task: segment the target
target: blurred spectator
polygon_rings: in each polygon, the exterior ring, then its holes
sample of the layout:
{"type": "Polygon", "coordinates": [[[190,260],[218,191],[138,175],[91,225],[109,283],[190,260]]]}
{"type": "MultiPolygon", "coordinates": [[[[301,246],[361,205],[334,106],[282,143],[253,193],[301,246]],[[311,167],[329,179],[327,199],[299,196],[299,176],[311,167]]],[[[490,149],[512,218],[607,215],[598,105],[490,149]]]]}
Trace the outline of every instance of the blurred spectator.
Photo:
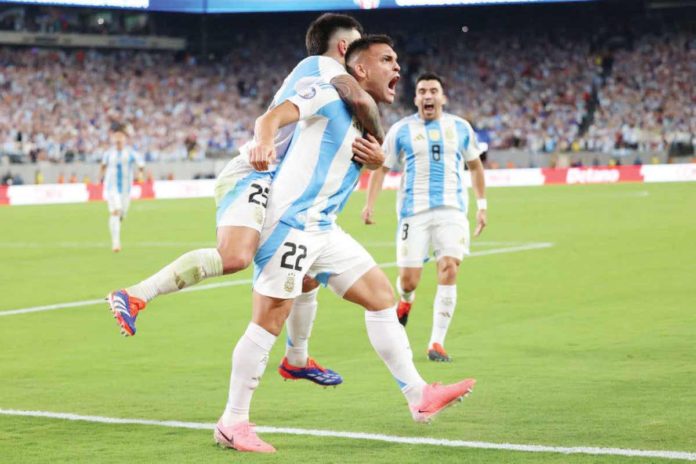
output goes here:
{"type": "MultiPolygon", "coordinates": [[[[413,81],[420,72],[429,70],[444,76],[449,103],[445,110],[469,119],[482,139],[494,150],[517,149],[539,153],[594,151],[621,155],[620,151],[635,150],[686,153],[693,150],[696,129],[696,39],[693,32],[672,32],[659,35],[637,34],[613,52],[597,51],[595,29],[550,27],[541,31],[527,28],[492,30],[455,35],[449,30],[399,22],[403,33],[397,34],[403,77],[398,104],[381,108],[386,127],[413,111],[413,81]]],[[[91,51],[26,48],[0,48],[0,153],[32,161],[43,160],[62,162],[97,160],[108,146],[108,129],[114,120],[127,122],[133,129],[132,144],[148,161],[198,159],[217,153],[229,154],[251,137],[255,118],[264,111],[285,76],[304,55],[300,25],[270,32],[252,28],[231,31],[227,54],[216,61],[198,59],[181,52],[91,51]]],[[[71,16],[45,9],[47,28],[72,28],[71,16]]]]}
{"type": "Polygon", "coordinates": [[[665,152],[680,145],[693,153],[694,137],[696,133],[696,37],[693,33],[671,32],[658,35],[641,35],[635,42],[633,50],[619,50],[615,55],[612,73],[606,84],[599,92],[599,107],[593,124],[584,138],[587,150],[611,151],[632,150],[665,152]]]}

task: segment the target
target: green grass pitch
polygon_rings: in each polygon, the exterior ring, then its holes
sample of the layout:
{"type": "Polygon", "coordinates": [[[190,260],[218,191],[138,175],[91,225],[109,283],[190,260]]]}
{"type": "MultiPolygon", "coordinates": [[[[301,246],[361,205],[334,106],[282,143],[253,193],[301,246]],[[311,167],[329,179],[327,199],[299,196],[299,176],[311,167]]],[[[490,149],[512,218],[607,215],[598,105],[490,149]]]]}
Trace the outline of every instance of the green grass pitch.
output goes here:
{"type": "MultiPolygon", "coordinates": [[[[475,253],[548,242],[553,247],[470,257],[461,266],[458,307],[446,342],[452,364],[433,364],[425,358],[435,286],[434,266],[428,264],[407,329],[418,368],[427,380],[450,382],[473,375],[479,381],[471,397],[426,426],[413,423],[397,386],[369,344],[361,310],[323,290],[309,351],[322,363],[344,374],[345,384],[327,390],[305,382],[283,382],[274,369],[284,350],[283,335],[272,352],[270,364],[252,403],[252,420],[260,425],[503,443],[602,447],[696,452],[696,185],[687,183],[489,189],[489,228],[471,247],[475,253]]],[[[139,316],[137,336],[124,340],[104,304],[0,317],[0,409],[32,410],[127,418],[215,423],[226,402],[232,348],[250,320],[250,291],[248,284],[159,297],[139,316]]],[[[101,298],[110,290],[137,282],[189,249],[214,245],[214,207],[211,199],[135,202],[123,227],[124,252],[114,255],[110,250],[105,204],[0,207],[0,311],[101,298]]],[[[502,451],[273,434],[260,434],[279,449],[276,456],[245,455],[213,446],[212,431],[137,425],[117,425],[0,415],[0,463],[138,462],[201,463],[245,462],[400,463],[628,463],[671,462],[667,459],[502,451]]],[[[378,207],[378,225],[365,228],[358,219],[365,195],[356,192],[338,221],[384,264],[394,262],[394,192],[384,192],[378,207]]],[[[213,281],[249,279],[251,271],[213,281]]],[[[396,267],[384,269],[394,279],[396,267]]]]}

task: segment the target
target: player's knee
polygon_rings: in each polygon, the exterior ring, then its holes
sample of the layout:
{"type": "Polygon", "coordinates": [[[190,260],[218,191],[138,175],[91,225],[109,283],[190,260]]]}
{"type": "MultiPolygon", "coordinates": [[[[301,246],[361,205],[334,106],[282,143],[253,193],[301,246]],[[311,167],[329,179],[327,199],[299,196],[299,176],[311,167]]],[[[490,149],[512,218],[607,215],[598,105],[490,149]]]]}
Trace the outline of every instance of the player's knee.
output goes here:
{"type": "Polygon", "coordinates": [[[417,287],[419,282],[417,277],[409,274],[404,275],[400,276],[400,284],[403,291],[407,293],[415,291],[417,287]]]}
{"type": "Polygon", "coordinates": [[[366,309],[370,311],[376,311],[391,307],[395,305],[396,301],[393,289],[386,277],[379,284],[374,286],[371,290],[372,295],[366,309]]]}
{"type": "Polygon", "coordinates": [[[222,257],[223,273],[226,274],[237,272],[246,269],[251,263],[254,256],[250,253],[231,253],[225,249],[218,248],[218,251],[222,257]]]}
{"type": "Polygon", "coordinates": [[[459,265],[458,261],[452,258],[443,258],[438,264],[438,268],[439,280],[442,282],[450,282],[455,281],[458,273],[459,265]]]}

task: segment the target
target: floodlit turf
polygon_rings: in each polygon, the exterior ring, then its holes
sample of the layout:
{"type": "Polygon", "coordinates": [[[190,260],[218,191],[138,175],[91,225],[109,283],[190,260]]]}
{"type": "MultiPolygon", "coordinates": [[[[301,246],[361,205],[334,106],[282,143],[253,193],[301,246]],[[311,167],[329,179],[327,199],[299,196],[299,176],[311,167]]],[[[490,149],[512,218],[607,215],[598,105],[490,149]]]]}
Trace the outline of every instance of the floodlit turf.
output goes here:
{"type": "MultiPolygon", "coordinates": [[[[446,345],[455,362],[439,365],[426,360],[435,286],[433,265],[428,265],[407,327],[417,366],[426,379],[449,382],[473,375],[479,380],[473,395],[426,427],[413,423],[397,386],[368,343],[361,310],[323,290],[310,348],[316,359],[344,375],[345,384],[335,389],[282,381],[274,369],[285,347],[280,338],[252,405],[252,420],[260,425],[504,443],[605,447],[696,452],[696,184],[634,184],[628,185],[489,189],[490,227],[473,247],[475,253],[534,243],[554,243],[552,248],[471,257],[463,263],[459,283],[459,302],[446,345]]],[[[138,335],[123,339],[105,304],[0,317],[0,409],[35,410],[100,416],[215,423],[226,402],[231,350],[249,321],[251,292],[248,284],[166,296],[152,302],[138,320],[138,335]]],[[[99,298],[112,289],[135,283],[187,250],[214,244],[214,208],[211,200],[135,202],[123,229],[124,251],[116,256],[110,252],[105,204],[0,207],[0,311],[99,298]]],[[[619,463],[670,462],[662,459],[526,453],[270,434],[262,436],[278,448],[280,456],[243,455],[214,447],[211,431],[132,425],[113,425],[0,415],[0,462],[239,462],[619,463]]],[[[367,228],[358,222],[364,196],[356,192],[339,222],[369,249],[380,263],[394,262],[394,193],[386,192],[380,200],[377,225],[367,228]]],[[[251,271],[213,281],[249,279],[251,271]]],[[[392,279],[397,269],[390,267],[385,270],[392,279]]]]}

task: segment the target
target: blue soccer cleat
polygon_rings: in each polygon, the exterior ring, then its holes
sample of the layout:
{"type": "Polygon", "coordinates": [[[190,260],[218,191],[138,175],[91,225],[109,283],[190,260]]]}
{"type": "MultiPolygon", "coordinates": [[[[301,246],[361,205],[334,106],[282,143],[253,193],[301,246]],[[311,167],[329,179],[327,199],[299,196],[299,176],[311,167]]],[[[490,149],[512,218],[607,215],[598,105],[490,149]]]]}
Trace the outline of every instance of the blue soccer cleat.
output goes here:
{"type": "Polygon", "coordinates": [[[110,293],[107,297],[108,302],[112,313],[121,328],[121,333],[125,336],[133,336],[136,332],[135,324],[138,312],[145,308],[146,302],[140,299],[130,295],[124,290],[118,290],[110,293]]]}
{"type": "Polygon", "coordinates": [[[312,357],[308,358],[306,367],[293,366],[288,362],[287,357],[284,357],[278,369],[279,374],[286,380],[296,380],[305,379],[322,386],[336,386],[343,382],[341,375],[332,370],[321,367],[312,357]]]}

